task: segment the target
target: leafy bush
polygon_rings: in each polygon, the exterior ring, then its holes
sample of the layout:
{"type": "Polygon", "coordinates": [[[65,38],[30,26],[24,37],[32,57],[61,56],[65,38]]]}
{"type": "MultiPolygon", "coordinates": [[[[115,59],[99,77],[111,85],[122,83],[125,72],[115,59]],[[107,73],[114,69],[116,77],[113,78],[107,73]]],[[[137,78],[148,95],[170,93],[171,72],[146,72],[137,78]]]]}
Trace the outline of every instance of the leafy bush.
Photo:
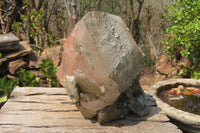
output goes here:
{"type": "Polygon", "coordinates": [[[199,64],[200,62],[200,7],[200,1],[198,0],[174,0],[174,4],[173,5],[168,7],[168,9],[170,12],[169,17],[172,25],[166,30],[167,32],[166,38],[167,39],[163,40],[163,44],[166,49],[165,50],[168,54],[170,58],[179,59],[183,57],[189,59],[193,67],[188,71],[192,77],[197,74],[197,70],[198,71],[200,72],[199,64]]]}
{"type": "MultiPolygon", "coordinates": [[[[45,77],[49,87],[57,87],[59,83],[58,80],[57,75],[56,77],[57,69],[59,68],[54,67],[53,61],[52,60],[48,58],[49,59],[44,59],[42,60],[42,64],[40,64],[40,68],[39,72],[43,74],[45,77]]],[[[21,86],[34,87],[36,87],[40,86],[40,78],[35,76],[32,71],[27,71],[24,69],[20,69],[17,73],[19,77],[19,81],[21,86]]]]}
{"type": "Polygon", "coordinates": [[[42,60],[42,64],[40,64],[40,72],[45,76],[48,83],[48,86],[51,87],[57,87],[59,82],[58,83],[58,79],[56,75],[57,71],[58,68],[54,67],[53,61],[49,58],[48,59],[44,59],[42,60]]]}
{"type": "MultiPolygon", "coordinates": [[[[31,45],[33,49],[38,51],[42,52],[44,48],[48,48],[47,47],[59,44],[57,40],[59,39],[54,35],[53,34],[51,30],[50,32],[47,28],[47,21],[45,25],[44,20],[44,15],[45,15],[44,11],[36,9],[32,9],[30,0],[23,0],[23,5],[22,9],[19,9],[18,12],[20,12],[20,21],[14,21],[12,25],[11,26],[12,29],[16,34],[19,37],[23,36],[24,37],[23,39],[30,41],[28,42],[35,45],[31,45]]],[[[64,17],[63,15],[62,17],[64,17]]]]}
{"type": "Polygon", "coordinates": [[[26,70],[21,68],[17,73],[19,77],[19,80],[22,85],[22,86],[26,87],[24,86],[31,87],[36,87],[40,86],[40,79],[34,75],[32,71],[26,71],[26,70]]]}
{"type": "Polygon", "coordinates": [[[3,93],[7,94],[11,93],[14,87],[17,86],[18,82],[19,81],[15,78],[8,80],[6,76],[2,77],[4,78],[0,78],[0,94],[4,94],[3,93]]]}
{"type": "Polygon", "coordinates": [[[2,77],[4,78],[0,78],[0,105],[2,102],[6,102],[9,94],[12,92],[13,88],[17,86],[18,82],[19,81],[15,78],[8,80],[6,76],[2,77]]]}

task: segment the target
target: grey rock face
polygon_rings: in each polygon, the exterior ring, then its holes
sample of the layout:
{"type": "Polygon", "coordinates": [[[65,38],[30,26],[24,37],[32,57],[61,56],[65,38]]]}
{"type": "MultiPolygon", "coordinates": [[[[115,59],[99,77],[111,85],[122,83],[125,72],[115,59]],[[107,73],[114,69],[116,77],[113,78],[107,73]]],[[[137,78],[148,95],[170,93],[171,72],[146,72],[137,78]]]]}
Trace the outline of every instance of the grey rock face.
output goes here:
{"type": "Polygon", "coordinates": [[[144,62],[144,57],[143,53],[132,38],[131,33],[130,35],[128,29],[121,18],[117,16],[100,12],[96,12],[94,13],[88,13],[82,20],[85,24],[91,36],[94,40],[95,41],[94,45],[95,45],[99,55],[103,62],[107,71],[108,72],[110,77],[119,83],[120,81],[120,91],[122,92],[132,85],[132,83],[140,71],[140,70],[143,66],[144,62]]]}
{"type": "Polygon", "coordinates": [[[19,48],[18,42],[19,40],[14,34],[10,33],[11,34],[4,34],[0,35],[0,52],[10,52],[17,51],[19,48]]]}
{"type": "Polygon", "coordinates": [[[100,123],[106,122],[123,117],[130,112],[134,112],[140,116],[146,115],[149,110],[146,100],[146,96],[140,86],[135,80],[142,68],[144,63],[144,56],[142,52],[138,47],[132,38],[126,26],[120,17],[102,12],[90,12],[80,20],[73,31],[64,43],[63,48],[64,49],[63,53],[62,62],[57,74],[58,77],[61,83],[66,89],[68,93],[76,104],[78,108],[85,117],[90,118],[97,116],[100,123]],[[113,115],[109,114],[113,112],[113,115]]]}

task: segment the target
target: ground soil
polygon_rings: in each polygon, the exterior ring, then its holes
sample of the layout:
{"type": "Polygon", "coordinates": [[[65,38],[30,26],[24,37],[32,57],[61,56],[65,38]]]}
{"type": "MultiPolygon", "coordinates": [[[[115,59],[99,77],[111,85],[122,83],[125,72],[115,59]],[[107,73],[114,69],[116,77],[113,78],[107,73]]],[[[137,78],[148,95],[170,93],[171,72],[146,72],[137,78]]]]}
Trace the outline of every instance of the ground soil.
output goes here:
{"type": "Polygon", "coordinates": [[[141,86],[145,92],[146,91],[153,85],[154,85],[155,81],[155,67],[144,67],[140,75],[139,81],[141,86]]]}

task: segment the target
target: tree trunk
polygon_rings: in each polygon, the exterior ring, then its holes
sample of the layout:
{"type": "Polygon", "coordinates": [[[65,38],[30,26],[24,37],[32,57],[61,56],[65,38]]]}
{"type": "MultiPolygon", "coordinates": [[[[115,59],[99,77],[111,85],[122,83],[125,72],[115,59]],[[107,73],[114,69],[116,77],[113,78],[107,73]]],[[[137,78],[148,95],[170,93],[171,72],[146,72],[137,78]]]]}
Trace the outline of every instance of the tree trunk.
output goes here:
{"type": "Polygon", "coordinates": [[[127,25],[128,25],[127,14],[127,0],[125,0],[125,5],[123,13],[124,15],[124,20],[126,24],[127,25]]]}
{"type": "Polygon", "coordinates": [[[64,0],[65,6],[67,11],[68,17],[68,22],[69,26],[68,30],[68,34],[71,33],[71,32],[75,26],[75,24],[76,24],[78,20],[77,5],[77,0],[64,0]]]}
{"type": "Polygon", "coordinates": [[[101,4],[102,0],[98,0],[97,3],[97,10],[100,11],[101,11],[101,4]]]}
{"type": "Polygon", "coordinates": [[[137,0],[139,4],[138,11],[138,13],[136,19],[139,19],[141,11],[143,4],[144,0],[137,0]]]}
{"type": "Polygon", "coordinates": [[[137,0],[138,4],[139,4],[138,9],[137,16],[136,16],[134,11],[134,7],[133,2],[134,4],[133,0],[130,0],[131,14],[131,18],[130,31],[136,43],[138,44],[140,39],[140,21],[139,19],[140,15],[144,0],[137,0]]]}
{"type": "MultiPolygon", "coordinates": [[[[135,21],[135,16],[134,7],[133,2],[134,4],[133,0],[130,0],[130,7],[131,17],[130,30],[131,34],[133,35],[134,31],[134,27],[135,23],[134,25],[135,21]]],[[[135,36],[133,36],[133,37],[134,37],[135,36]]]]}

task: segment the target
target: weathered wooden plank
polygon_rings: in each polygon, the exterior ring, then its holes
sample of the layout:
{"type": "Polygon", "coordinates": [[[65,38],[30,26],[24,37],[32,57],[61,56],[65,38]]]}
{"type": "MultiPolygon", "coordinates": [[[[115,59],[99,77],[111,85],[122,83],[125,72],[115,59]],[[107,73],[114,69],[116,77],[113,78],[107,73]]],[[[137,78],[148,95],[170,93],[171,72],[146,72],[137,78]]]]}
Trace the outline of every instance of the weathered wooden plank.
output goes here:
{"type": "Polygon", "coordinates": [[[23,102],[19,103],[15,102],[17,103],[11,102],[13,103],[9,102],[4,106],[6,107],[2,107],[3,112],[5,110],[9,111],[16,110],[25,110],[23,111],[32,110],[63,110],[63,111],[65,110],[74,109],[74,105],[68,104],[64,105],[66,104],[53,104],[45,103],[47,104],[41,103],[25,103],[23,102]]]}
{"type": "MultiPolygon", "coordinates": [[[[96,126],[91,123],[95,121],[88,120],[83,118],[79,112],[64,112],[63,115],[60,111],[60,113],[51,113],[39,112],[39,114],[38,114],[31,112],[29,112],[33,114],[32,115],[30,114],[8,114],[4,114],[0,119],[3,122],[0,122],[0,126],[1,124],[6,125],[15,125],[16,123],[25,126],[33,126],[31,125],[44,127],[47,126],[58,126],[62,125],[69,126],[69,125],[73,126],[77,125],[82,126],[96,126]],[[12,120],[12,121],[9,120],[13,119],[12,120]],[[37,120],[37,124],[36,122],[37,120]]],[[[134,123],[137,123],[145,121],[151,122],[155,122],[166,123],[166,118],[163,119],[162,117],[163,117],[161,114],[160,116],[155,119],[156,118],[142,118],[144,119],[133,117],[135,116],[130,116],[122,120],[117,121],[116,120],[114,124],[126,126],[131,125],[134,123]]]]}
{"type": "MultiPolygon", "coordinates": [[[[19,122],[17,121],[21,118],[25,120],[22,120],[20,124],[24,124],[32,122],[35,122],[35,120],[41,119],[44,121],[37,124],[42,124],[47,121],[49,122],[49,121],[53,120],[52,123],[55,118],[57,122],[58,121],[62,122],[62,120],[66,119],[68,119],[64,121],[66,122],[72,119],[76,120],[80,120],[79,122],[83,121],[81,120],[85,121],[85,120],[82,116],[79,111],[75,110],[77,111],[61,112],[57,112],[39,111],[23,111],[17,112],[19,111],[5,112],[4,114],[4,110],[3,113],[4,115],[0,118],[3,122],[7,123],[11,122],[10,121],[11,118],[12,120],[11,123],[13,123],[18,122],[19,125],[19,122]],[[13,117],[16,116],[20,116],[20,118],[12,119],[13,117]],[[29,119],[24,119],[24,118],[28,118],[29,119]]],[[[159,122],[166,122],[170,120],[163,114],[158,113],[158,114],[151,113],[150,115],[142,118],[134,116],[135,115],[130,115],[123,120],[128,121],[146,121],[159,122]]],[[[73,124],[73,121],[72,123],[69,124],[73,124]]]]}
{"type": "Polygon", "coordinates": [[[34,95],[65,95],[67,94],[65,89],[63,88],[52,88],[36,87],[17,87],[19,88],[15,88],[12,93],[11,96],[19,96],[34,95]]]}
{"type": "MultiPolygon", "coordinates": [[[[20,116],[26,116],[33,115],[37,116],[37,115],[39,116],[43,114],[41,113],[45,113],[45,115],[47,115],[51,116],[52,115],[58,117],[64,117],[62,118],[69,117],[82,117],[82,116],[79,112],[78,110],[71,110],[73,109],[65,110],[45,110],[47,109],[43,110],[25,110],[21,109],[23,110],[17,110],[13,111],[9,110],[10,111],[5,110],[7,111],[2,111],[0,114],[0,115],[3,114],[3,116],[10,115],[14,116],[14,115],[22,117],[20,116]]],[[[2,120],[2,117],[1,118],[2,120]]]]}
{"type": "Polygon", "coordinates": [[[37,132],[48,133],[46,132],[56,133],[60,132],[73,133],[97,133],[97,132],[102,133],[106,132],[121,133],[180,133],[181,131],[174,128],[176,128],[173,124],[167,123],[152,122],[146,121],[148,122],[133,123],[133,125],[125,126],[118,125],[114,126],[107,125],[101,126],[103,125],[95,125],[95,127],[93,123],[93,126],[89,125],[82,125],[84,126],[78,125],[69,125],[51,126],[44,126],[46,127],[40,126],[28,126],[14,125],[0,126],[1,131],[4,132],[14,132],[27,133],[33,132],[33,133],[37,132]]]}
{"type": "Polygon", "coordinates": [[[181,133],[181,131],[174,125],[168,122],[169,120],[166,116],[156,105],[154,99],[150,96],[148,96],[148,100],[151,105],[151,113],[147,116],[141,118],[134,115],[130,115],[123,119],[114,121],[103,125],[101,125],[95,120],[84,119],[80,112],[78,111],[76,107],[71,101],[69,97],[68,97],[64,88],[34,88],[15,88],[10,98],[7,103],[3,106],[0,112],[0,132],[5,133],[9,132],[14,133],[18,132],[21,133],[33,132],[50,133],[61,133],[59,132],[74,133],[76,132],[81,133],[100,133],[104,132],[127,133],[137,132],[138,133],[175,133],[181,133]]]}
{"type": "Polygon", "coordinates": [[[73,104],[70,99],[67,95],[65,96],[60,95],[59,97],[56,95],[41,95],[43,96],[39,95],[35,96],[35,95],[33,96],[19,96],[13,99],[12,97],[11,99],[10,97],[9,102],[30,102],[28,103],[34,102],[49,103],[64,103],[64,102],[69,104],[73,104]]]}

